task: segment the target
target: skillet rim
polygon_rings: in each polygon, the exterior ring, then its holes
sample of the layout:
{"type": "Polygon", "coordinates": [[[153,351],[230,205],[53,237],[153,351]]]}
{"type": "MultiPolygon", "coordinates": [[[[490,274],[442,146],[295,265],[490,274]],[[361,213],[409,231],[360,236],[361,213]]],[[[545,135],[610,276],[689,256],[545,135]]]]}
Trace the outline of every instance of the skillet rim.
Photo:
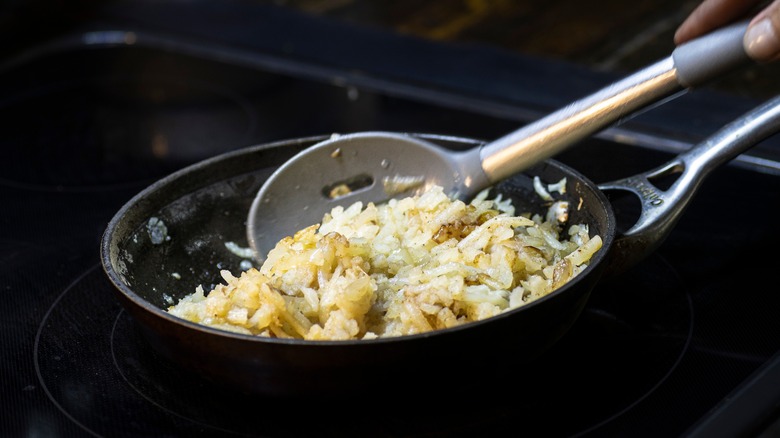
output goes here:
{"type": "MultiPolygon", "coordinates": [[[[119,229],[137,230],[142,224],[137,224],[132,228],[125,226],[128,214],[148,197],[199,171],[205,172],[209,168],[229,160],[270,150],[277,151],[290,147],[289,159],[296,153],[291,148],[295,146],[306,148],[331,137],[333,133],[282,140],[248,146],[213,156],[186,166],[155,181],[125,202],[109,221],[103,233],[100,246],[102,268],[112,284],[114,292],[119,294],[122,304],[130,303],[142,311],[171,323],[212,336],[232,338],[237,341],[266,344],[276,344],[292,346],[329,346],[348,347],[419,341],[434,337],[453,336],[464,330],[513,317],[527,309],[539,306],[565,293],[593,275],[593,284],[597,283],[604,271],[617,234],[614,212],[606,195],[595,183],[572,167],[551,158],[536,165],[550,165],[579,180],[599,201],[601,214],[605,215],[606,231],[599,234],[603,240],[601,249],[594,255],[589,264],[579,275],[554,291],[525,305],[501,313],[492,317],[453,327],[409,335],[352,340],[311,340],[265,337],[232,332],[196,323],[174,316],[142,297],[126,284],[112,260],[115,247],[117,260],[121,242],[129,235],[121,235],[119,229]]],[[[423,133],[392,132],[398,134],[420,137],[433,142],[444,141],[480,146],[486,142],[466,137],[423,133]]],[[[204,181],[198,188],[204,188],[216,182],[225,180],[224,176],[214,181],[204,181]]],[[[158,211],[182,196],[178,196],[159,207],[158,211]]],[[[386,134],[391,131],[367,131],[386,134]]],[[[234,177],[244,172],[234,172],[234,177]]],[[[521,173],[532,171],[535,167],[521,173]]]]}

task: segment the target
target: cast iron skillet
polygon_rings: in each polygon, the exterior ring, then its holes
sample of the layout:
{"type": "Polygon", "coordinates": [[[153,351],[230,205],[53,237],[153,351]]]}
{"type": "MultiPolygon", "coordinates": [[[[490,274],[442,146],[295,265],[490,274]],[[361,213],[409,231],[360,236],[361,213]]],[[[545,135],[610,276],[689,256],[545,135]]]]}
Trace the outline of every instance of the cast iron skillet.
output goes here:
{"type": "MultiPolygon", "coordinates": [[[[574,169],[551,158],[501,182],[494,189],[513,199],[518,211],[544,212],[545,207],[533,187],[533,175],[552,183],[567,178],[566,196],[571,204],[570,223],[587,223],[591,233],[602,236],[603,246],[582,274],[546,297],[498,316],[456,328],[403,337],[358,341],[309,341],[263,338],[231,333],[191,323],[163,311],[202,284],[208,290],[222,280],[218,272],[225,268],[238,275],[252,254],[241,256],[228,248],[231,242],[246,248],[246,216],[255,195],[265,179],[288,158],[328,136],[298,139],[256,146],[221,155],[180,170],[148,187],[125,204],[109,222],[100,246],[103,269],[114,286],[114,292],[155,350],[178,366],[228,388],[252,395],[296,397],[327,397],[352,396],[389,388],[399,394],[455,387],[465,381],[486,381],[538,357],[565,334],[580,314],[594,286],[606,271],[620,271],[638,261],[662,243],[708,172],[780,130],[780,96],[751,111],[693,149],[650,172],[599,186],[574,169]],[[643,209],[637,224],[625,232],[618,232],[612,206],[603,192],[617,190],[638,194],[643,209]],[[650,181],[671,174],[678,179],[666,190],[657,189],[650,181]]],[[[455,150],[479,146],[478,140],[409,133],[455,150]]]]}

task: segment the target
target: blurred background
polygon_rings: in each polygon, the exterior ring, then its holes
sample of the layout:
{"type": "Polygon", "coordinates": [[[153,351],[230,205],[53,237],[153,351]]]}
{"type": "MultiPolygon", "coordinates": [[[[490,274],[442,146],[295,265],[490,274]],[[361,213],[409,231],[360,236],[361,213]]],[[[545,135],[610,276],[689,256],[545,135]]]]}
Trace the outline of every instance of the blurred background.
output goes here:
{"type": "MultiPolygon", "coordinates": [[[[674,50],[672,37],[676,28],[700,2],[696,0],[640,0],[629,2],[610,0],[595,2],[564,0],[439,0],[422,2],[413,0],[300,0],[248,1],[238,0],[215,2],[196,0],[161,1],[143,0],[79,0],[66,2],[43,0],[9,0],[0,5],[0,27],[4,36],[0,55],[7,56],[51,38],[103,20],[121,18],[123,8],[136,9],[135,14],[147,14],[172,21],[208,4],[218,4],[220,8],[250,10],[254,7],[272,6],[302,13],[338,24],[376,29],[427,40],[470,46],[482,46],[489,50],[502,50],[527,56],[565,61],[599,71],[624,73],[644,66],[674,50]]],[[[780,91],[779,65],[745,69],[738,74],[713,83],[713,88],[758,98],[780,91]]],[[[242,26],[251,26],[251,15],[234,15],[242,26]]],[[[213,23],[215,32],[227,22],[213,23]]]]}
{"type": "MultiPolygon", "coordinates": [[[[674,49],[673,34],[677,27],[700,2],[693,0],[642,0],[631,2],[608,0],[596,2],[563,0],[492,1],[480,0],[447,1],[335,0],[288,0],[275,3],[291,8],[356,25],[373,26],[426,39],[472,45],[483,45],[535,57],[562,60],[586,66],[599,71],[630,72],[668,55],[674,49]]],[[[713,83],[712,87],[742,95],[762,97],[780,92],[779,67],[775,65],[749,68],[739,74],[713,83]]]]}

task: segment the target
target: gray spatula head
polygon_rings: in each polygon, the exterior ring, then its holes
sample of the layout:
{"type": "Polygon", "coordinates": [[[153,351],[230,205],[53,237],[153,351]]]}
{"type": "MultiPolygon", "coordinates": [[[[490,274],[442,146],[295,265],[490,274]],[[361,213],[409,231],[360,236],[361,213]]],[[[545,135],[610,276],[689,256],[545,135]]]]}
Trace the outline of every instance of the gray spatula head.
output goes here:
{"type": "Polygon", "coordinates": [[[247,224],[249,242],[258,260],[262,260],[279,240],[309,226],[320,223],[324,215],[337,206],[347,207],[358,201],[380,203],[390,199],[420,194],[433,185],[442,186],[448,194],[458,197],[475,185],[486,186],[486,181],[474,181],[474,171],[464,171],[462,162],[466,161],[479,166],[478,152],[470,161],[467,153],[451,151],[415,137],[386,132],[362,132],[334,137],[306,149],[288,161],[273,173],[258,193],[251,206],[247,224]]]}

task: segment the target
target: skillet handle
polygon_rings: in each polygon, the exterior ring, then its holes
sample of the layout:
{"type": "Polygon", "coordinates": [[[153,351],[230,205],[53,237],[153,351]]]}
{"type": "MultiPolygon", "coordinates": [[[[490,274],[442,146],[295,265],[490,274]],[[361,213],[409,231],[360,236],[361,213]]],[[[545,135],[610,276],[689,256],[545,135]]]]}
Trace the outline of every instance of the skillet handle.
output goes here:
{"type": "Polygon", "coordinates": [[[664,164],[650,171],[623,179],[598,185],[603,192],[620,191],[629,192],[638,197],[641,203],[641,212],[637,221],[631,228],[617,236],[613,246],[609,271],[613,274],[621,272],[642,260],[659,246],[669,234],[687,207],[703,181],[714,169],[726,163],[757,144],[780,131],[780,96],[776,96],[739,117],[702,142],[664,164]],[[659,189],[652,181],[674,177],[678,178],[665,190],[659,189]]]}

